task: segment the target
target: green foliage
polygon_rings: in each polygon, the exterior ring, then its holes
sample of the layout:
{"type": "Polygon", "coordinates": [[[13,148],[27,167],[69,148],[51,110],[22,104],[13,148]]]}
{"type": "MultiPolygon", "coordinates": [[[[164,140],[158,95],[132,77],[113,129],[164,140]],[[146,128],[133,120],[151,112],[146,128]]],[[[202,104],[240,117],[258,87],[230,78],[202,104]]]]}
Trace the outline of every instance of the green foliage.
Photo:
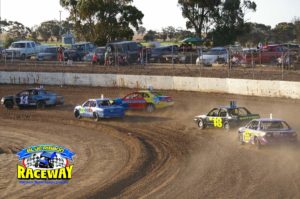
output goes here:
{"type": "Polygon", "coordinates": [[[131,27],[135,28],[136,32],[138,29],[140,24],[142,24],[143,13],[135,7],[131,5],[132,0],[88,0],[90,1],[82,0],[59,0],[62,6],[70,11],[70,15],[69,19],[74,23],[74,27],[76,35],[80,40],[85,40],[92,41],[99,45],[103,45],[110,41],[116,40],[127,39],[132,39],[134,33],[131,27]]]}
{"type": "Polygon", "coordinates": [[[4,39],[3,46],[4,48],[8,48],[11,44],[12,43],[16,41],[17,40],[13,38],[8,35],[7,36],[6,35],[4,39]]]}
{"type": "Polygon", "coordinates": [[[273,41],[277,43],[284,43],[294,41],[292,40],[296,39],[295,29],[295,25],[292,23],[288,23],[284,22],[276,25],[276,27],[272,30],[273,36],[273,41]]]}
{"type": "Polygon", "coordinates": [[[149,41],[153,41],[159,37],[157,35],[159,34],[155,31],[151,30],[149,30],[146,34],[143,39],[148,42],[149,41]]]}

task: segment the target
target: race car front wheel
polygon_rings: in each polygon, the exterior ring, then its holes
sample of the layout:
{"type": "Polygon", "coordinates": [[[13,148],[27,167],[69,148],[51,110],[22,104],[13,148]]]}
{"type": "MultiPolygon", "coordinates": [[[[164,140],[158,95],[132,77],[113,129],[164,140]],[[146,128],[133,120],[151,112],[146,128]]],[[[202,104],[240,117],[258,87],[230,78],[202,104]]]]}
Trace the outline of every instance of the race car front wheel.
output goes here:
{"type": "Polygon", "coordinates": [[[200,129],[204,129],[205,127],[204,121],[201,119],[200,118],[198,122],[198,126],[200,129]]]}
{"type": "Polygon", "coordinates": [[[228,122],[225,122],[224,124],[224,128],[227,132],[228,130],[229,132],[230,126],[228,122]]]}
{"type": "Polygon", "coordinates": [[[261,144],[258,138],[256,137],[254,137],[254,143],[257,149],[260,149],[261,148],[261,144]]]}
{"type": "Polygon", "coordinates": [[[81,118],[80,114],[78,110],[77,109],[74,113],[75,118],[80,119],[81,118]]]}
{"type": "Polygon", "coordinates": [[[7,100],[4,102],[4,106],[8,109],[12,109],[13,107],[13,102],[11,100],[7,100]]]}

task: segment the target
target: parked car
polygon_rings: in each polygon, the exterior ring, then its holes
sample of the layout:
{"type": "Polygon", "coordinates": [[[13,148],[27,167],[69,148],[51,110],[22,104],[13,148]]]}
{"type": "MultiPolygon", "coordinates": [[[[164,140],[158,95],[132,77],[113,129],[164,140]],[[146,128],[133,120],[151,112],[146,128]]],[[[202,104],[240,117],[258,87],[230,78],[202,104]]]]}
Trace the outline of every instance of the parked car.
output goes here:
{"type": "Polygon", "coordinates": [[[98,99],[90,99],[85,102],[81,105],[76,106],[74,109],[74,115],[77,119],[84,118],[92,118],[96,121],[98,121],[102,118],[123,118],[125,115],[125,110],[123,106],[113,104],[113,100],[112,100],[108,98],[100,98],[98,99]]]}
{"type": "Polygon", "coordinates": [[[102,64],[104,64],[105,48],[106,47],[97,47],[95,50],[95,51],[89,53],[83,57],[83,61],[91,62],[92,60],[93,55],[96,53],[97,59],[97,63],[102,64]]]}
{"type": "Polygon", "coordinates": [[[129,63],[137,63],[139,59],[141,50],[142,50],[143,46],[139,43],[132,41],[121,41],[119,42],[112,42],[107,44],[106,47],[106,51],[108,51],[110,55],[111,57],[112,55],[112,60],[120,60],[121,57],[122,61],[129,63]]]}
{"type": "Polygon", "coordinates": [[[93,43],[89,42],[79,42],[81,43],[76,43],[72,45],[70,49],[66,49],[64,52],[65,60],[82,61],[84,56],[92,52],[96,49],[96,47],[93,43]]]}
{"type": "Polygon", "coordinates": [[[255,119],[250,122],[244,127],[239,128],[238,133],[238,138],[241,144],[247,143],[250,144],[256,145],[257,148],[259,148],[263,145],[275,144],[281,142],[297,142],[297,136],[298,138],[296,131],[289,126],[287,122],[281,119],[263,118],[259,119],[255,119]]]}
{"type": "Polygon", "coordinates": [[[26,41],[21,41],[13,42],[9,48],[3,51],[4,56],[9,59],[13,59],[11,58],[18,59],[23,59],[30,58],[40,52],[44,50],[47,46],[43,45],[40,45],[40,44],[33,41],[25,40],[26,41]]]}
{"type": "Polygon", "coordinates": [[[231,101],[229,106],[222,106],[214,108],[206,114],[202,115],[195,116],[194,120],[200,129],[204,129],[209,127],[220,128],[224,128],[227,130],[231,128],[232,127],[238,127],[252,120],[253,119],[260,118],[260,115],[251,113],[248,109],[244,107],[240,107],[236,105],[236,102],[232,101],[231,101]]]}
{"type": "Polygon", "coordinates": [[[1,105],[3,105],[8,109],[12,109],[16,104],[19,108],[30,107],[34,107],[42,109],[43,108],[47,106],[63,105],[64,101],[64,97],[53,92],[48,91],[43,89],[44,88],[33,88],[31,89],[27,89],[20,92],[13,96],[8,96],[2,97],[1,101],[1,105]]]}
{"type": "Polygon", "coordinates": [[[222,63],[227,63],[228,59],[228,52],[226,48],[222,47],[214,47],[216,48],[211,48],[209,51],[205,52],[200,56],[197,58],[196,63],[198,65],[202,64],[208,66],[212,66],[212,64],[217,63],[221,64],[222,63]]]}
{"type": "Polygon", "coordinates": [[[153,48],[151,50],[151,54],[150,61],[153,62],[160,62],[160,63],[164,62],[168,62],[169,59],[176,59],[178,54],[179,49],[177,45],[167,45],[169,46],[164,46],[153,48]]]}
{"type": "MultiPolygon", "coordinates": [[[[39,61],[55,61],[57,60],[57,56],[58,50],[59,47],[48,47],[44,49],[44,51],[37,54],[36,59],[39,61]]],[[[63,49],[64,51],[64,48],[63,49]]]]}

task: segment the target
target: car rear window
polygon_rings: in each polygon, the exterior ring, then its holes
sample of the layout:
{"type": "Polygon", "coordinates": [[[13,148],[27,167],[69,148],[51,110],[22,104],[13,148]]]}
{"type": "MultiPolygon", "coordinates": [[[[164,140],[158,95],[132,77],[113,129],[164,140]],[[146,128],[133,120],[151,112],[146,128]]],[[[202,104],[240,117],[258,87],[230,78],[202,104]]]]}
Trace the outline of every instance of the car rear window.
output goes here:
{"type": "Polygon", "coordinates": [[[288,129],[290,128],[288,124],[286,122],[280,121],[264,121],[262,122],[261,123],[260,128],[263,130],[275,130],[284,129],[288,129]]]}

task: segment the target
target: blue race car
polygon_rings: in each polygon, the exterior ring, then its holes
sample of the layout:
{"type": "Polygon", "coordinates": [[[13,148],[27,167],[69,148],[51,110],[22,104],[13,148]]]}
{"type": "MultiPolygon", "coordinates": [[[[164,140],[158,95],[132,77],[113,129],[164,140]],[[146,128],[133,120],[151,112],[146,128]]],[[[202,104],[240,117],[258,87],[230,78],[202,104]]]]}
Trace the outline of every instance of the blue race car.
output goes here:
{"type": "Polygon", "coordinates": [[[263,145],[276,144],[274,143],[285,142],[297,142],[297,134],[284,120],[280,119],[260,118],[262,119],[255,119],[250,122],[244,127],[239,128],[238,133],[238,138],[241,144],[247,143],[251,144],[256,145],[257,148],[259,148],[263,145]]]}
{"type": "Polygon", "coordinates": [[[42,88],[32,88],[34,89],[30,89],[24,90],[18,93],[14,96],[8,96],[2,97],[1,101],[1,105],[4,105],[7,109],[11,109],[16,105],[20,108],[31,107],[35,107],[41,109],[46,108],[44,107],[49,106],[62,105],[64,102],[64,97],[57,94],[56,93],[45,90],[42,88]]]}
{"type": "Polygon", "coordinates": [[[79,119],[83,117],[88,118],[92,118],[96,121],[98,121],[102,118],[123,118],[125,115],[125,110],[123,106],[117,105],[114,104],[114,101],[108,98],[103,98],[99,99],[90,99],[85,102],[81,105],[76,106],[74,110],[74,116],[79,119]]]}
{"type": "Polygon", "coordinates": [[[54,167],[53,160],[53,159],[58,156],[56,156],[56,152],[51,153],[47,152],[44,151],[40,156],[40,157],[36,163],[35,162],[35,167],[38,168],[52,168],[54,167]]]}

